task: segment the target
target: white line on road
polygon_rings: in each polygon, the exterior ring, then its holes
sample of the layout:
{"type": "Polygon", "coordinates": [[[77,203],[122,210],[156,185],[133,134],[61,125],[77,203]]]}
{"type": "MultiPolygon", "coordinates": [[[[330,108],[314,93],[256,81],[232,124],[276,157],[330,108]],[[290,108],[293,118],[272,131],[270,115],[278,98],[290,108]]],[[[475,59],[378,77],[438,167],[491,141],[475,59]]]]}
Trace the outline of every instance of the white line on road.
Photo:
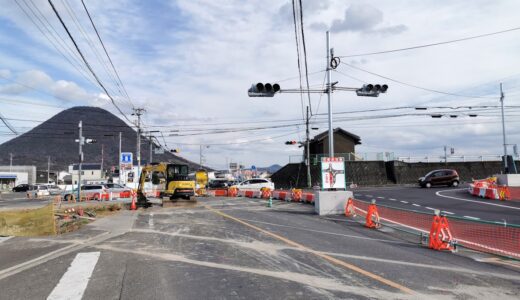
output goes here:
{"type": "Polygon", "coordinates": [[[81,299],[87,286],[100,255],[100,252],[87,252],[85,253],[78,253],[67,270],[51,293],[46,300],[63,299],[81,299]]]}
{"type": "Polygon", "coordinates": [[[4,242],[12,238],[12,236],[0,236],[0,243],[4,242]]]}
{"type": "Polygon", "coordinates": [[[415,203],[411,205],[414,205],[412,206],[420,207],[422,205],[416,204],[415,203]]]}
{"type": "Polygon", "coordinates": [[[367,197],[374,197],[371,195],[367,195],[369,194],[365,195],[367,197]]]}
{"type": "Polygon", "coordinates": [[[446,211],[442,211],[442,213],[451,215],[455,215],[454,214],[453,212],[446,211]]]}
{"type": "Polygon", "coordinates": [[[437,210],[435,208],[427,207],[424,208],[431,210],[437,210]]]}
{"type": "Polygon", "coordinates": [[[388,200],[395,201],[397,200],[393,198],[389,198],[390,199],[388,200]]]}
{"type": "Polygon", "coordinates": [[[356,193],[355,192],[354,196],[364,196],[362,194],[356,193]]]}
{"type": "Polygon", "coordinates": [[[457,190],[451,189],[453,190],[444,190],[436,192],[436,195],[440,197],[448,198],[461,201],[472,202],[486,205],[490,205],[500,207],[508,208],[518,210],[520,210],[520,207],[516,207],[499,204],[492,203],[488,202],[474,200],[459,198],[458,197],[443,195],[439,193],[444,192],[460,190],[467,190],[465,189],[455,189],[457,190]]]}
{"type": "Polygon", "coordinates": [[[150,228],[154,227],[154,219],[153,221],[154,214],[152,213],[150,213],[149,217],[148,224],[150,228]]]}
{"type": "Polygon", "coordinates": [[[384,199],[384,197],[380,196],[376,197],[379,199],[384,199]]]}
{"type": "Polygon", "coordinates": [[[402,201],[402,200],[400,202],[405,204],[409,203],[406,201],[402,201]]]}
{"type": "Polygon", "coordinates": [[[462,216],[465,218],[476,220],[480,220],[481,219],[477,217],[467,216],[462,216]]]}

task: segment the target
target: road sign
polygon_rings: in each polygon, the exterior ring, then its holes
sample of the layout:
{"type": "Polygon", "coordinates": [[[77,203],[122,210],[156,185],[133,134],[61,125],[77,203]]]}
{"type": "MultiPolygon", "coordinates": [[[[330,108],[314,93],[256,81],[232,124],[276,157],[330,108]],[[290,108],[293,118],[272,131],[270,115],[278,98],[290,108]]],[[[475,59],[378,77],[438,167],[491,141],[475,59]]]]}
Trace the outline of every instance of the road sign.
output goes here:
{"type": "Polygon", "coordinates": [[[132,169],[133,167],[133,154],[130,152],[122,152],[121,154],[120,161],[121,169],[132,169]]]}
{"type": "Polygon", "coordinates": [[[343,157],[321,157],[321,166],[322,188],[325,189],[346,189],[345,172],[345,166],[343,157]]]}
{"type": "Polygon", "coordinates": [[[251,168],[254,172],[256,170],[256,166],[254,165],[252,165],[251,168]]]}

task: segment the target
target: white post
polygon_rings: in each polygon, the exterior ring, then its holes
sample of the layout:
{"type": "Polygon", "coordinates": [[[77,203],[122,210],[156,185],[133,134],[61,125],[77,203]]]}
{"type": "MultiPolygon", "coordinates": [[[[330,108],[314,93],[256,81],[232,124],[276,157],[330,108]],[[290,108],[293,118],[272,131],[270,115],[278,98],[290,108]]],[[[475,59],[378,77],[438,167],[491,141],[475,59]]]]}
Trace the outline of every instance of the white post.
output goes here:
{"type": "Polygon", "coordinates": [[[503,139],[504,157],[504,172],[505,174],[509,173],[508,169],[507,152],[507,146],[506,137],[505,126],[504,107],[504,94],[502,88],[502,83],[500,83],[500,90],[501,98],[500,96],[501,108],[502,130],[503,139]]]}
{"type": "Polygon", "coordinates": [[[334,157],[334,140],[333,135],[332,114],[332,110],[331,95],[332,91],[331,80],[331,68],[330,63],[331,59],[330,38],[330,34],[328,30],[326,33],[326,56],[327,62],[326,66],[327,80],[327,85],[328,109],[328,124],[329,132],[328,130],[329,148],[329,157],[334,157]]]}

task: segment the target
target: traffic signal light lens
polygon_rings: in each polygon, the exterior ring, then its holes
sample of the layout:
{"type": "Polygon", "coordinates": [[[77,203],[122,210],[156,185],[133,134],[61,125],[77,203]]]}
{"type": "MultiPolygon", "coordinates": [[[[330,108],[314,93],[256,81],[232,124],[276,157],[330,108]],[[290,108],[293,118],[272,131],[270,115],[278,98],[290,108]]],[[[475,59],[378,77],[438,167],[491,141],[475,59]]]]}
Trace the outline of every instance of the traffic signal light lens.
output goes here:
{"type": "Polygon", "coordinates": [[[265,86],[266,92],[271,92],[273,91],[273,87],[270,83],[266,83],[265,86]]]}
{"type": "Polygon", "coordinates": [[[367,86],[366,84],[366,91],[370,92],[371,91],[373,90],[374,86],[372,84],[368,84],[367,86]]]}
{"type": "Polygon", "coordinates": [[[260,92],[264,90],[264,85],[261,83],[257,83],[256,86],[257,90],[260,92]]]}
{"type": "Polygon", "coordinates": [[[381,86],[381,92],[384,93],[387,91],[388,87],[388,85],[384,84],[381,86]]]}
{"type": "Polygon", "coordinates": [[[280,85],[276,83],[274,84],[273,85],[273,90],[275,93],[279,91],[280,91],[280,85]]]}

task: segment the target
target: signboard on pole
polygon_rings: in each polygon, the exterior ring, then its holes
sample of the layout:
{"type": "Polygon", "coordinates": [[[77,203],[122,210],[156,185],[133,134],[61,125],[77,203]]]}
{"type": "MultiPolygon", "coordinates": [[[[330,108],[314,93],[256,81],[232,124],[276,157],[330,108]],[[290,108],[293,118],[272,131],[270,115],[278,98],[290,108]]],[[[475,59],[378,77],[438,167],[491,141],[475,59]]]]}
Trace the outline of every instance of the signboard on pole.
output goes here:
{"type": "Polygon", "coordinates": [[[346,189],[345,170],[344,157],[321,157],[321,167],[322,189],[346,189]]]}
{"type": "Polygon", "coordinates": [[[131,170],[133,167],[133,154],[130,152],[122,152],[121,154],[120,161],[121,169],[124,170],[131,170]]]}

